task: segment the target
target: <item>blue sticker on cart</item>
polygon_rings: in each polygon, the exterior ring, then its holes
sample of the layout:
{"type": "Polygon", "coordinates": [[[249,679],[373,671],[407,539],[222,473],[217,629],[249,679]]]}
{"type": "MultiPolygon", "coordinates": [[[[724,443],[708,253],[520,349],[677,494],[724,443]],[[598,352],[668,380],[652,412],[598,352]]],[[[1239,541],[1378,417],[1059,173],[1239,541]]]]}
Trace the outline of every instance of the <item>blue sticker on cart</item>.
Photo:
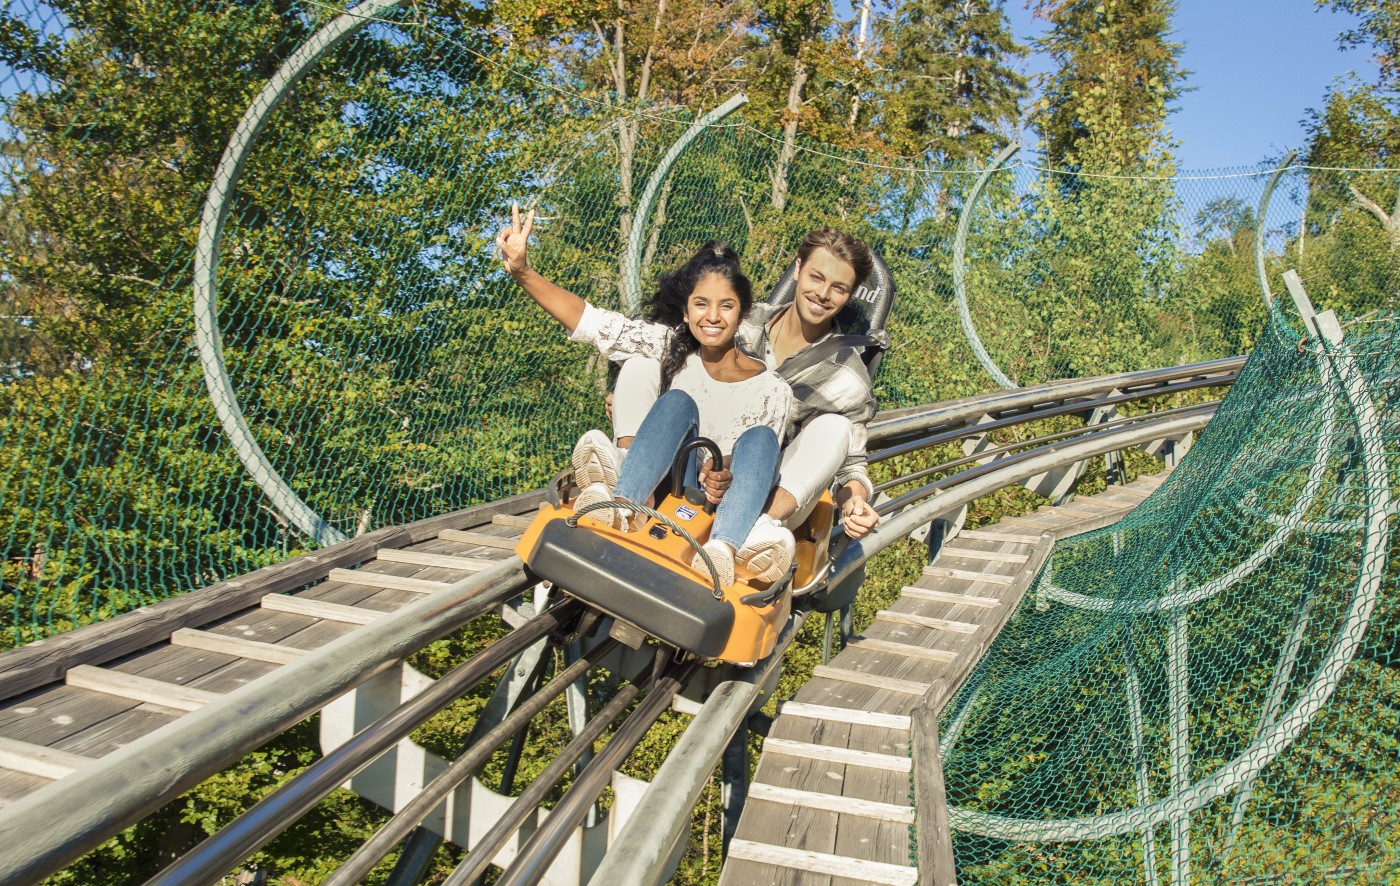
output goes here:
{"type": "Polygon", "coordinates": [[[683,505],[677,507],[676,515],[679,519],[688,521],[694,517],[697,512],[692,508],[683,505]]]}

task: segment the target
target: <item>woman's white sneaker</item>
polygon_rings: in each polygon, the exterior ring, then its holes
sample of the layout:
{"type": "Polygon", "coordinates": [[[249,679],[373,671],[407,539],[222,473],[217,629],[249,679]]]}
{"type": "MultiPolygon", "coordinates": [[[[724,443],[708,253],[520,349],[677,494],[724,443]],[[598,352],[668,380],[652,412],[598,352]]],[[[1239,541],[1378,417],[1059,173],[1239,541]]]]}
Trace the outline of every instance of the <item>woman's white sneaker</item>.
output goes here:
{"type": "Polygon", "coordinates": [[[771,583],[782,578],[790,569],[795,553],[795,541],[792,533],[777,520],[765,514],[760,516],[736,554],[736,560],[750,569],[758,580],[771,583]]]}
{"type": "MultiPolygon", "coordinates": [[[[733,550],[723,542],[715,540],[710,540],[703,545],[704,551],[708,554],[718,576],[721,588],[727,588],[734,584],[735,563],[733,550]]],[[[701,556],[698,552],[693,558],[691,567],[701,574],[707,584],[711,581],[710,572],[701,556]]]]}
{"type": "MultiPolygon", "coordinates": [[[[615,500],[611,488],[601,483],[592,483],[582,489],[571,504],[576,514],[589,505],[615,500]]],[[[632,514],[630,510],[615,507],[611,508],[600,508],[585,515],[619,531],[626,532],[630,530],[630,518],[632,514]]]]}
{"type": "Polygon", "coordinates": [[[605,433],[597,429],[587,431],[579,440],[573,451],[571,461],[576,486],[583,489],[593,484],[601,484],[610,490],[616,487],[620,470],[621,459],[617,448],[605,433]]]}

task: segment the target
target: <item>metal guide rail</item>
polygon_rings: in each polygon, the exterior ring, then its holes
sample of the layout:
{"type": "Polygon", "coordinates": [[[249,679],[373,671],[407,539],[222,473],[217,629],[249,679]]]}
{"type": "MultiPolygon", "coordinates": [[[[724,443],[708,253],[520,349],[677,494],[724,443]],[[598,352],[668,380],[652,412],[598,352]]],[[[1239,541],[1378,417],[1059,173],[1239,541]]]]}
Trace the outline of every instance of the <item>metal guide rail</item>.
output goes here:
{"type": "MultiPolygon", "coordinates": [[[[680,831],[705,779],[778,675],[782,651],[807,613],[799,612],[772,657],[757,668],[675,671],[650,661],[651,647],[619,649],[602,630],[585,642],[575,613],[521,601],[532,581],[511,551],[544,494],[532,493],[404,526],[389,528],[0,656],[0,881],[28,882],[49,874],[348,691],[389,692],[380,721],[353,723],[354,737],[323,758],[319,776],[278,792],[279,804],[215,836],[158,882],[217,879],[348,777],[367,782],[375,759],[461,692],[513,656],[513,664],[494,697],[495,713],[478,724],[462,761],[424,760],[425,781],[448,775],[416,804],[390,787],[383,803],[399,815],[331,881],[350,882],[423,822],[434,833],[416,832],[409,845],[434,845],[439,836],[476,848],[457,880],[468,882],[490,863],[509,868],[508,881],[538,881],[561,852],[576,880],[623,863],[647,865],[651,879],[665,878],[681,847],[680,831]],[[466,810],[493,794],[473,778],[489,751],[512,741],[533,711],[567,690],[608,656],[607,670],[629,677],[626,693],[652,713],[624,721],[595,763],[588,763],[591,747],[623,710],[571,717],[579,753],[556,762],[560,775],[573,766],[579,793],[548,815],[529,802],[499,816],[515,823],[486,835],[479,824],[455,826],[443,803],[466,810]],[[400,662],[419,648],[492,611],[516,628],[488,660],[465,664],[434,685],[411,684],[400,662]],[[620,788],[614,771],[656,716],[672,705],[699,715],[684,739],[683,776],[620,788]],[[608,839],[579,826],[610,779],[616,795],[632,794],[649,828],[637,832],[614,823],[611,843],[629,845],[629,852],[607,855],[608,839]],[[546,683],[539,650],[550,643],[570,650],[567,672],[546,683]],[[526,847],[516,833],[527,818],[548,823],[526,847]]],[[[1090,416],[1082,431],[1059,432],[991,451],[984,445],[963,459],[893,480],[886,487],[972,464],[971,468],[881,504],[886,524],[835,563],[834,586],[883,546],[991,489],[1122,448],[1187,437],[1209,419],[1211,403],[1149,416],[1116,416],[1116,405],[1200,387],[1229,385],[1239,360],[1089,380],[1077,380],[882,415],[871,426],[871,440],[886,447],[872,461],[954,440],[985,440],[986,431],[1060,415],[1090,416]]],[[[863,655],[896,655],[869,636],[857,645],[863,655]]],[[[727,829],[732,833],[743,798],[741,789],[729,805],[727,829]]]]}

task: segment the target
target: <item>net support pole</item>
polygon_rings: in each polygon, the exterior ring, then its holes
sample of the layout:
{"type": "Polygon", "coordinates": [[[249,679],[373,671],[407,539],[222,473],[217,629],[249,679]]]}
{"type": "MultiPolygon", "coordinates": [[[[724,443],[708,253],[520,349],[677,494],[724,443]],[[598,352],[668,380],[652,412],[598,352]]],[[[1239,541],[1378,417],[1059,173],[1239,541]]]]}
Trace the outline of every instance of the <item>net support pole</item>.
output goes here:
{"type": "Polygon", "coordinates": [[[1013,389],[1019,387],[994,362],[987,352],[976,331],[971,317],[966,294],[966,241],[976,203],[991,177],[1012,156],[1020,149],[1020,144],[1012,143],[1002,150],[978,177],[964,204],[960,217],[954,246],[953,261],[953,278],[956,304],[962,329],[975,357],[986,372],[1004,389],[1013,389]]]}
{"type": "MultiPolygon", "coordinates": [[[[1130,629],[1125,624],[1124,629],[1123,649],[1125,669],[1125,692],[1128,708],[1136,793],[1138,805],[1145,805],[1151,802],[1151,791],[1145,749],[1142,692],[1135,652],[1130,629]]],[[[1143,830],[1142,840],[1145,881],[1148,886],[1158,886],[1155,828],[1150,825],[1143,830]]]]}
{"type": "MultiPolygon", "coordinates": [[[[1168,670],[1170,719],[1169,723],[1170,743],[1170,778],[1172,795],[1181,797],[1190,786],[1189,711],[1188,637],[1188,609],[1184,607],[1174,611],[1171,615],[1168,638],[1168,670]]],[[[1172,857],[1172,886],[1190,886],[1190,807],[1185,807],[1171,821],[1172,857]]]]}
{"type": "Polygon", "coordinates": [[[634,221],[630,230],[626,249],[624,291],[624,306],[627,315],[636,315],[642,303],[641,269],[647,223],[655,207],[659,193],[674,167],[687,148],[707,129],[748,103],[748,97],[741,92],[693,122],[687,130],[666,152],[651,175],[639,200],[634,221]]]}
{"type": "MultiPolygon", "coordinates": [[[[1256,737],[1275,724],[1283,702],[1285,691],[1291,682],[1304,635],[1310,625],[1317,587],[1317,574],[1310,570],[1306,578],[1304,591],[1297,608],[1279,660],[1274,669],[1255,731],[1256,737]]],[[[1223,872],[1234,850],[1256,779],[1252,778],[1243,784],[1232,799],[1228,831],[1219,856],[1219,870],[1223,872]]],[[[1316,321],[1316,309],[1291,270],[1285,277],[1285,282],[1310,339],[1320,345],[1322,340],[1316,321]]],[[[1283,168],[1279,168],[1271,179],[1261,200],[1259,222],[1262,229],[1263,214],[1274,185],[1283,168]]],[[[1332,381],[1327,360],[1321,358],[1318,370],[1325,384],[1332,381]]],[[[1258,258],[1261,286],[1264,280],[1261,249],[1258,258]]],[[[1286,168],[1296,155],[1293,150],[1281,166],[1286,168]]],[[[1273,305],[1265,288],[1266,303],[1273,305]]],[[[1336,500],[1330,511],[1336,513],[1336,500]]]]}
{"type": "Polygon", "coordinates": [[[331,526],[291,489],[269,461],[248,427],[225,363],[217,305],[217,272],[224,226],[249,153],[269,118],[306,74],[326,55],[372,20],[398,8],[405,0],[365,0],[320,29],[281,64],[243,114],[220,159],[204,204],[196,248],[193,287],[195,341],[210,398],[226,434],[242,464],[279,514],[322,547],[347,540],[347,536],[331,526]]]}
{"type": "Polygon", "coordinates": [[[1256,216],[1256,228],[1254,240],[1254,255],[1257,278],[1266,309],[1272,309],[1274,304],[1267,277],[1264,256],[1264,244],[1265,222],[1272,195],[1283,173],[1290,168],[1298,153],[1295,148],[1289,152],[1270,177],[1261,196],[1256,216]]]}

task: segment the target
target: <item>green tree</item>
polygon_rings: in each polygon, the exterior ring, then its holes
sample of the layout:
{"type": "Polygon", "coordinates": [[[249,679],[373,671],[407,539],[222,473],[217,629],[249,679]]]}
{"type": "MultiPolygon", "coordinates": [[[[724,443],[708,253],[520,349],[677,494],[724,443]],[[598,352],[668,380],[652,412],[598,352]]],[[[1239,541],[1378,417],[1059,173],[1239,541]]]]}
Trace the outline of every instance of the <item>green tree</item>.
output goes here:
{"type": "Polygon", "coordinates": [[[1165,143],[1164,126],[1169,104],[1179,97],[1185,73],[1180,66],[1181,45],[1169,39],[1173,0],[1038,0],[1034,10],[1051,24],[1050,33],[1036,41],[1036,48],[1048,54],[1058,67],[1042,82],[1043,96],[1032,115],[1048,159],[1056,165],[1098,171],[1135,171],[1160,164],[1165,143]]]}
{"type": "Polygon", "coordinates": [[[1400,273],[1400,176],[1394,168],[1400,153],[1400,78],[1396,52],[1400,23],[1400,10],[1394,3],[1337,0],[1319,5],[1358,15],[1360,26],[1339,36],[1343,47],[1370,48],[1380,68],[1375,82],[1364,82],[1353,74],[1332,84],[1321,108],[1308,111],[1306,153],[1309,165],[1322,168],[1311,173],[1302,236],[1307,250],[1299,250],[1305,273],[1324,277],[1328,291],[1317,294],[1339,309],[1358,313],[1396,304],[1395,276],[1400,273]]]}
{"type": "Polygon", "coordinates": [[[1007,143],[1007,134],[1020,119],[1020,103],[1027,93],[1027,81],[1010,66],[1027,52],[1011,36],[1002,3],[983,0],[904,0],[885,27],[885,39],[891,48],[883,97],[882,127],[886,139],[898,154],[922,157],[937,163],[984,160],[1007,143]]]}

